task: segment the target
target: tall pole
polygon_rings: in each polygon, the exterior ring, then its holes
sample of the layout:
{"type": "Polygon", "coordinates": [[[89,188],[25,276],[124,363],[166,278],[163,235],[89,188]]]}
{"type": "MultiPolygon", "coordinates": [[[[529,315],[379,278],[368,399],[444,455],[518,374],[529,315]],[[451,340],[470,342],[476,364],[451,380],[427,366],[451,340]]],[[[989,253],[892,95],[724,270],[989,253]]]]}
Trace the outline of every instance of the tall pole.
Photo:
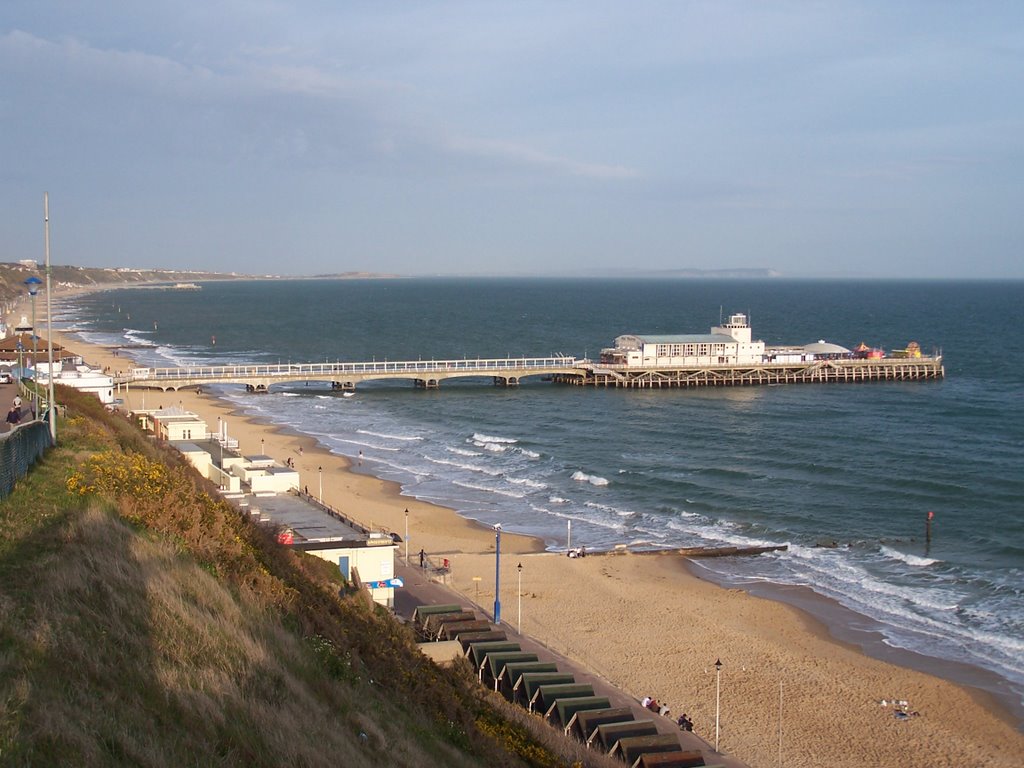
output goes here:
{"type": "Polygon", "coordinates": [[[494,525],[496,545],[496,567],[495,588],[494,611],[494,623],[499,626],[501,622],[500,583],[500,548],[501,524],[494,525]]]}
{"type": "Polygon", "coordinates": [[[409,523],[409,511],[406,507],[405,512],[405,564],[407,568],[409,564],[409,535],[408,531],[409,523]]]}
{"type": "Polygon", "coordinates": [[[521,635],[521,618],[522,592],[521,587],[522,571],[523,567],[521,561],[517,567],[518,576],[517,595],[517,602],[518,606],[517,611],[517,633],[521,635]]]}
{"type": "Polygon", "coordinates": [[[720,722],[720,675],[722,664],[720,659],[715,662],[716,672],[716,703],[715,726],[715,751],[719,752],[720,722]]]}
{"type": "Polygon", "coordinates": [[[780,678],[779,687],[779,717],[778,740],[778,762],[779,768],[782,768],[783,760],[782,761],[783,729],[782,721],[783,713],[783,680],[780,678]]]}
{"type": "Polygon", "coordinates": [[[318,499],[319,503],[323,504],[323,493],[322,470],[322,466],[318,466],[319,488],[319,495],[318,499]]]}
{"type": "Polygon", "coordinates": [[[571,550],[571,519],[567,521],[567,555],[571,550]]]}
{"type": "Polygon", "coordinates": [[[48,388],[48,418],[52,444],[56,444],[56,414],[54,388],[53,347],[51,291],[50,243],[49,230],[48,201],[48,193],[44,193],[45,253],[45,268],[48,336],[48,363],[49,367],[48,388]]]}

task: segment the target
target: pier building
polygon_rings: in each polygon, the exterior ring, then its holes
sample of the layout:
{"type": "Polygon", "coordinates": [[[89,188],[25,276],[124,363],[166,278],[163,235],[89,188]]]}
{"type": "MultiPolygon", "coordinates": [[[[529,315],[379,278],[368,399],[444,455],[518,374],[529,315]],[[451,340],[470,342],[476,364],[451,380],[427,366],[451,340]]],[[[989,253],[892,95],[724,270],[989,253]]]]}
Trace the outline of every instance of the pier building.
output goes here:
{"type": "Polygon", "coordinates": [[[732,315],[721,325],[712,327],[709,334],[669,335],[623,335],[616,338],[614,347],[603,349],[600,355],[600,363],[633,367],[668,368],[685,366],[746,365],[762,361],[765,353],[764,341],[753,341],[751,328],[746,315],[738,313],[732,315]]]}

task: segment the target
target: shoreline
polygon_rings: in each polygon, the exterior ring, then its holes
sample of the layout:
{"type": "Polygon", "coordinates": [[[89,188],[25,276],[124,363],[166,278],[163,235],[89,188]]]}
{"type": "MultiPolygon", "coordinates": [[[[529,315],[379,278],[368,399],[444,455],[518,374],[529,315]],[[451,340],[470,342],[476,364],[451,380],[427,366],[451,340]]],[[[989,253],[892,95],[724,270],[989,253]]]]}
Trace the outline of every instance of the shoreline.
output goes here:
{"type": "MultiPolygon", "coordinates": [[[[574,658],[638,697],[650,693],[668,702],[707,700],[706,669],[714,660],[744,658],[757,646],[756,655],[773,663],[740,665],[744,673],[758,666],[785,669],[836,667],[827,683],[805,689],[807,704],[788,703],[789,707],[807,706],[799,721],[815,724],[808,735],[787,734],[787,764],[887,764],[899,754],[900,765],[954,765],[986,755],[984,765],[1014,765],[1024,759],[1024,741],[1010,707],[986,690],[934,676],[945,663],[921,656],[932,668],[923,674],[901,657],[913,653],[890,648],[891,660],[878,659],[857,640],[844,637],[842,619],[827,620],[828,600],[808,590],[787,600],[784,585],[745,584],[738,588],[717,584],[695,563],[677,556],[655,557],[609,554],[574,560],[547,551],[541,538],[503,532],[503,553],[520,555],[524,564],[524,602],[529,606],[523,630],[574,658]],[[840,741],[839,722],[847,722],[871,744],[867,753],[848,742],[838,757],[822,763],[820,740],[840,741]],[[896,695],[907,700],[924,715],[919,722],[897,724],[896,733],[876,700],[896,695]],[[846,688],[848,676],[869,676],[874,696],[852,695],[826,705],[816,699],[825,688],[846,688]],[[930,733],[925,741],[898,729],[924,731],[940,714],[945,732],[930,733]],[[697,664],[675,657],[679,646],[704,649],[697,664]],[[625,580],[634,591],[605,593],[607,584],[625,580]],[[744,625],[739,642],[723,631],[737,624],[744,625]],[[666,681],[666,665],[685,680],[666,681]],[[779,646],[779,638],[799,649],[798,653],[779,646]],[[587,642],[573,638],[571,629],[578,628],[587,642]],[[693,623],[712,639],[690,632],[693,623]],[[916,757],[902,754],[912,741],[916,757]],[[959,760],[937,760],[959,754],[959,760]]],[[[363,522],[404,534],[405,509],[409,510],[411,557],[420,549],[452,559],[454,586],[472,601],[475,588],[486,599],[486,582],[469,581],[471,573],[493,574],[493,531],[485,525],[458,515],[454,510],[402,495],[400,484],[375,477],[290,427],[263,423],[214,395],[146,390],[147,406],[181,404],[205,417],[212,432],[220,416],[246,453],[257,453],[264,442],[268,453],[281,461],[293,457],[306,485],[317,481],[318,467],[324,466],[324,500],[363,522]]],[[[771,731],[780,693],[774,686],[766,698],[763,691],[751,691],[744,697],[756,707],[738,729],[726,716],[722,748],[753,764],[775,763],[774,751],[749,742],[753,733],[771,731]]],[[[55,331],[53,340],[82,353],[95,366],[123,367],[125,360],[108,349],[55,331]]],[[[502,575],[506,622],[515,601],[515,562],[509,557],[502,575]]],[[[701,719],[698,729],[708,734],[707,705],[678,708],[701,719]]],[[[126,406],[140,406],[141,389],[127,395],[126,406]]],[[[801,691],[801,683],[786,680],[785,688],[801,691]]],[[[723,678],[734,673],[736,661],[723,670],[723,678]]]]}

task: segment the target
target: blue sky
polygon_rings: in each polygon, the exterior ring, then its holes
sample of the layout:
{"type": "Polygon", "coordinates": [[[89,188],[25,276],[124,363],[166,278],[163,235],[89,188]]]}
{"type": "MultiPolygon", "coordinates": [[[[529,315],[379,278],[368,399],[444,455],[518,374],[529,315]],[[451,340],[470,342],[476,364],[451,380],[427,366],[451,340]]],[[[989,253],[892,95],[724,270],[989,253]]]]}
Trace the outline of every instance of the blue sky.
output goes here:
{"type": "Polygon", "coordinates": [[[1017,2],[524,2],[381,2],[238,0],[180,2],[5,0],[0,8],[0,261],[42,256],[42,192],[50,192],[53,262],[85,265],[196,268],[252,273],[309,274],[358,270],[410,274],[581,274],[635,270],[771,268],[786,276],[1024,278],[1024,4],[1017,2]]]}

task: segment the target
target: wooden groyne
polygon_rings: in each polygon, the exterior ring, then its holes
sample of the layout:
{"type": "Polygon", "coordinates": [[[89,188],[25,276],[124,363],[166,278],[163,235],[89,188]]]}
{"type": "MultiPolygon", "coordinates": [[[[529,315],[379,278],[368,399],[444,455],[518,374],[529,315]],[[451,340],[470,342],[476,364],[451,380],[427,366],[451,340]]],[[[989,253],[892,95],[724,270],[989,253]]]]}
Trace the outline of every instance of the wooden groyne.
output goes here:
{"type": "Polygon", "coordinates": [[[729,365],[663,369],[589,364],[570,374],[556,374],[553,379],[559,383],[582,386],[651,389],[705,387],[727,387],[813,383],[856,383],[861,382],[939,380],[945,376],[941,356],[916,358],[888,358],[868,360],[826,360],[797,363],[769,363],[746,365],[729,365]]]}

